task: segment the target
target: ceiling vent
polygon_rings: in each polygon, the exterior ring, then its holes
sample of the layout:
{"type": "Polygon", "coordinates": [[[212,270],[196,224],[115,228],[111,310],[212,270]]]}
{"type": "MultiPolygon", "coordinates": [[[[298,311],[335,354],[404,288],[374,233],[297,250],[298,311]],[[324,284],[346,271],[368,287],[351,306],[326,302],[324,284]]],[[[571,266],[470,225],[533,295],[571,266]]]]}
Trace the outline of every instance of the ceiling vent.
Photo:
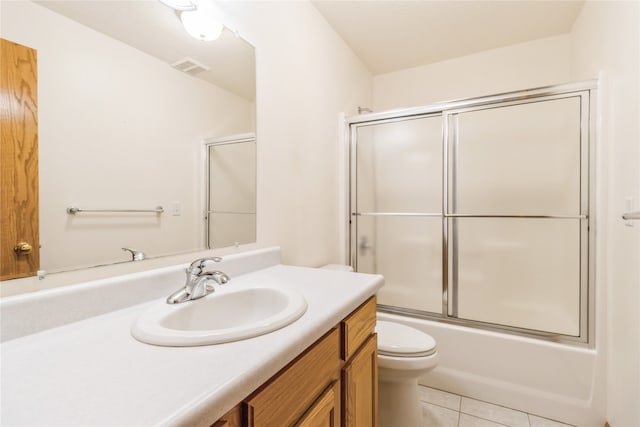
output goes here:
{"type": "Polygon", "coordinates": [[[203,64],[189,57],[185,57],[171,64],[171,66],[179,70],[189,74],[196,74],[201,72],[210,70],[210,68],[203,64]]]}

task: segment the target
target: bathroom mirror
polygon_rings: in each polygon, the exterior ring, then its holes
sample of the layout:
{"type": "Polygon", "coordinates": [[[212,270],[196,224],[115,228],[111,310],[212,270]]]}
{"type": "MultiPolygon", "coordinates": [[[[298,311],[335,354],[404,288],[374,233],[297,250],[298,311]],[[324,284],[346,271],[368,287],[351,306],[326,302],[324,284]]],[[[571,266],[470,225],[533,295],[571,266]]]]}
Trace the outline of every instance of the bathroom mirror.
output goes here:
{"type": "MultiPolygon", "coordinates": [[[[40,232],[40,269],[50,273],[132,260],[132,254],[122,249],[126,247],[145,252],[146,258],[196,251],[207,247],[206,228],[204,140],[250,133],[255,136],[255,48],[226,27],[218,41],[204,42],[191,38],[185,31],[176,12],[157,1],[32,1],[1,2],[1,37],[37,50],[40,232]],[[73,206],[85,212],[68,213],[73,206]]],[[[255,236],[244,233],[233,241],[250,242],[255,236]]]]}

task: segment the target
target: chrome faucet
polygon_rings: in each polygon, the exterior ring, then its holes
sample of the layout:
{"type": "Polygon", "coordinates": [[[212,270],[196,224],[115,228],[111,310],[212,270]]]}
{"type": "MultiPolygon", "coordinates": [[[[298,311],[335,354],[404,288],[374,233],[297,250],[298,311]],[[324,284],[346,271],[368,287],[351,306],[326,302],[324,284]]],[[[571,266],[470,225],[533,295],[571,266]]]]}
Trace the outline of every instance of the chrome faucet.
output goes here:
{"type": "Polygon", "coordinates": [[[186,277],[185,285],[169,296],[166,301],[169,305],[197,299],[204,297],[210,293],[214,292],[214,287],[213,282],[217,283],[220,285],[227,283],[230,279],[228,275],[218,270],[210,271],[205,271],[205,267],[208,262],[220,262],[223,258],[215,257],[210,258],[203,258],[195,260],[189,267],[185,269],[186,277]]]}
{"type": "Polygon", "coordinates": [[[128,251],[130,252],[132,257],[132,261],[139,261],[144,260],[146,256],[144,252],[140,251],[130,248],[123,247],[122,250],[124,251],[128,251]]]}

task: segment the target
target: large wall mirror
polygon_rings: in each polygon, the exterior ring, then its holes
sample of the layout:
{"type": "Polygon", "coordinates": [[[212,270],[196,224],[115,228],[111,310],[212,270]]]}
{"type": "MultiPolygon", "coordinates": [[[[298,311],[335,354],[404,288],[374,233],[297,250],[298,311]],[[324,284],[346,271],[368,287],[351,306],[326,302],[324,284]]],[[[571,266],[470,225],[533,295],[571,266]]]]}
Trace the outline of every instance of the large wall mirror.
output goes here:
{"type": "MultiPolygon", "coordinates": [[[[37,50],[38,102],[40,269],[49,273],[129,261],[133,255],[121,249],[127,247],[143,251],[147,258],[200,250],[210,246],[207,237],[207,175],[205,141],[251,134],[255,146],[255,48],[226,27],[218,40],[206,42],[193,39],[185,31],[176,12],[157,1],[1,1],[0,37],[37,50]],[[163,212],[68,212],[70,206],[85,210],[155,210],[160,205],[163,212]]],[[[242,234],[225,236],[226,241],[247,243],[255,240],[255,203],[253,199],[253,224],[234,224],[231,218],[226,224],[227,231],[237,229],[242,234]]]]}

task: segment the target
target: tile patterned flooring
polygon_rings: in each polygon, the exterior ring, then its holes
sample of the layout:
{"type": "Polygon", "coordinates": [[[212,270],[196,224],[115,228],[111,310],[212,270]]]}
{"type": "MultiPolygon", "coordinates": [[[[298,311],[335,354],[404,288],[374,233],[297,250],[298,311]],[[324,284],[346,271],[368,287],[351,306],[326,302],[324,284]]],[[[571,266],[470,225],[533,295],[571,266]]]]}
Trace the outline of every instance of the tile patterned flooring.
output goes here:
{"type": "Polygon", "coordinates": [[[422,403],[422,409],[426,427],[550,427],[573,427],[569,425],[512,409],[423,386],[420,386],[420,396],[422,403]]]}

